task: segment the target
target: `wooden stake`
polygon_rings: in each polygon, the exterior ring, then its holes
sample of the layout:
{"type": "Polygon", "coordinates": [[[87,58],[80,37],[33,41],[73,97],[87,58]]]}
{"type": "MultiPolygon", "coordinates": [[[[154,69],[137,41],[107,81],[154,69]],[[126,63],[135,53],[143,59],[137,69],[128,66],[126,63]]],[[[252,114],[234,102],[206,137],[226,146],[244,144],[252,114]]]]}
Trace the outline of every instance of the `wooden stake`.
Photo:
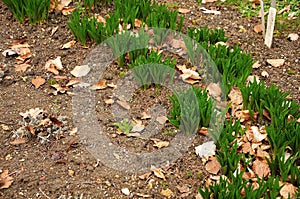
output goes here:
{"type": "Polygon", "coordinates": [[[274,28],[275,24],[276,12],[276,0],[272,0],[271,6],[269,10],[267,25],[266,35],[265,36],[265,45],[269,47],[270,48],[271,48],[273,37],[274,28]]]}

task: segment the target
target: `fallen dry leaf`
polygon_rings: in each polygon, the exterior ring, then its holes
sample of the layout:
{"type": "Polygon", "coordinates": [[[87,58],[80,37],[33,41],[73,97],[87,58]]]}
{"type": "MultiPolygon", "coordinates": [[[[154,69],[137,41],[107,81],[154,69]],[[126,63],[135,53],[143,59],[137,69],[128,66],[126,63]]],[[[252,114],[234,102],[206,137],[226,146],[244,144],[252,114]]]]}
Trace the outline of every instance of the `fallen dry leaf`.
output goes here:
{"type": "Polygon", "coordinates": [[[11,145],[17,145],[26,143],[27,139],[25,138],[19,138],[15,139],[15,140],[10,142],[11,145]]]}
{"type": "Polygon", "coordinates": [[[2,189],[9,188],[13,181],[13,177],[9,176],[8,170],[4,170],[0,175],[0,190],[2,189]]]}
{"type": "Polygon", "coordinates": [[[247,82],[246,84],[248,85],[249,82],[252,83],[254,82],[254,78],[258,84],[260,81],[259,76],[255,75],[251,75],[249,77],[248,75],[247,82]]]}
{"type": "Polygon", "coordinates": [[[211,10],[204,8],[206,7],[201,7],[200,10],[202,10],[203,13],[208,14],[212,14],[219,15],[222,13],[219,11],[215,10],[211,10]]]}
{"type": "Polygon", "coordinates": [[[217,175],[216,174],[219,172],[221,168],[221,166],[218,160],[214,157],[206,163],[205,168],[209,173],[217,175]]]}
{"type": "Polygon", "coordinates": [[[135,124],[131,130],[133,132],[140,132],[144,130],[145,126],[141,123],[136,123],[138,124],[135,124]]]}
{"type": "Polygon", "coordinates": [[[110,105],[114,103],[114,100],[108,97],[105,97],[104,100],[105,103],[110,105]]]}
{"type": "Polygon", "coordinates": [[[230,97],[230,102],[232,102],[232,104],[236,106],[242,104],[243,100],[241,90],[240,92],[240,88],[236,87],[232,87],[229,94],[228,95],[229,99],[230,97]]]}
{"type": "Polygon", "coordinates": [[[278,67],[283,66],[283,65],[285,61],[284,59],[267,59],[267,64],[268,62],[271,66],[276,67],[278,67]]]}
{"type": "Polygon", "coordinates": [[[64,69],[63,68],[61,60],[61,58],[59,55],[57,58],[48,60],[45,65],[45,69],[50,72],[55,73],[53,74],[58,75],[60,70],[64,69]]]}
{"type": "Polygon", "coordinates": [[[188,9],[183,8],[179,8],[178,11],[180,13],[185,14],[190,12],[190,10],[188,9]]]}
{"type": "Polygon", "coordinates": [[[215,2],[218,0],[202,0],[202,4],[215,2]]]}
{"type": "Polygon", "coordinates": [[[62,13],[63,15],[67,15],[71,14],[74,9],[75,8],[69,7],[65,7],[62,9],[62,13]]]}
{"type": "Polygon", "coordinates": [[[130,104],[127,102],[122,100],[121,102],[121,100],[117,100],[117,102],[115,102],[125,109],[128,110],[130,109],[130,104]]]}
{"type": "Polygon", "coordinates": [[[89,89],[94,90],[101,90],[107,88],[106,81],[107,80],[104,80],[100,81],[90,87],[89,88],[89,89]]]}
{"type": "Polygon", "coordinates": [[[136,28],[140,28],[143,22],[141,20],[137,19],[135,19],[134,25],[136,28]]]}
{"type": "Polygon", "coordinates": [[[257,24],[259,25],[255,25],[253,31],[254,29],[254,32],[258,33],[262,32],[262,24],[257,24]]]}
{"type": "Polygon", "coordinates": [[[160,123],[158,124],[163,124],[169,119],[165,116],[159,116],[161,117],[157,117],[156,121],[160,123]]]}
{"type": "Polygon", "coordinates": [[[162,195],[168,198],[170,198],[175,194],[168,188],[166,189],[161,191],[161,195],[162,195]]]}
{"type": "Polygon", "coordinates": [[[252,66],[252,68],[256,69],[260,67],[261,65],[259,61],[256,61],[252,66]]]}
{"type": "Polygon", "coordinates": [[[62,49],[67,49],[71,48],[75,45],[76,41],[72,40],[73,41],[70,41],[64,44],[61,48],[62,49]]]}
{"type": "Polygon", "coordinates": [[[166,181],[166,179],[161,169],[153,167],[151,167],[151,171],[153,172],[155,176],[162,179],[166,181]]]}
{"type": "Polygon", "coordinates": [[[280,186],[285,185],[281,188],[280,193],[280,195],[285,199],[291,198],[292,199],[296,199],[296,195],[295,195],[297,190],[299,189],[292,184],[286,182],[284,183],[280,182],[279,184],[280,186]]]}
{"type": "Polygon", "coordinates": [[[269,76],[268,71],[267,73],[264,69],[264,71],[262,71],[261,75],[266,78],[270,77],[269,76]]]}
{"type": "Polygon", "coordinates": [[[255,174],[256,174],[261,178],[266,177],[270,174],[270,170],[269,165],[265,162],[261,161],[257,159],[253,162],[253,167],[252,167],[255,174]]]}
{"type": "Polygon", "coordinates": [[[211,83],[206,87],[208,88],[206,88],[210,96],[211,96],[215,99],[219,99],[222,93],[222,91],[220,85],[217,83],[211,83]]]}
{"type": "Polygon", "coordinates": [[[176,186],[176,187],[180,193],[185,193],[189,192],[190,189],[189,188],[187,184],[182,185],[184,186],[176,186]]]}
{"type": "Polygon", "coordinates": [[[50,86],[54,88],[57,90],[52,93],[55,95],[57,95],[59,93],[64,93],[69,89],[65,86],[62,86],[58,84],[55,84],[50,86]]]}
{"type": "Polygon", "coordinates": [[[37,77],[34,79],[32,79],[32,83],[35,87],[37,89],[38,88],[46,82],[47,81],[43,78],[38,76],[39,77],[37,77]]]}
{"type": "Polygon", "coordinates": [[[76,78],[71,78],[67,84],[66,85],[67,87],[72,86],[81,82],[81,81],[76,78]]]}
{"type": "Polygon", "coordinates": [[[267,134],[262,134],[259,130],[257,126],[251,126],[251,129],[253,133],[253,142],[260,142],[267,138],[267,134]]]}
{"type": "Polygon", "coordinates": [[[19,72],[20,71],[24,72],[28,69],[26,68],[32,67],[30,65],[26,63],[23,63],[15,66],[15,71],[19,72]]]}
{"type": "Polygon", "coordinates": [[[210,142],[206,142],[196,147],[195,148],[196,154],[200,156],[201,158],[204,157],[208,158],[209,157],[215,155],[216,147],[215,143],[213,142],[215,141],[208,141],[210,142]]]}
{"type": "Polygon", "coordinates": [[[202,127],[199,131],[199,133],[205,136],[208,136],[209,134],[208,129],[206,127],[202,127]]]}
{"type": "Polygon", "coordinates": [[[159,149],[165,147],[167,147],[169,144],[169,142],[165,141],[160,141],[158,142],[154,142],[156,143],[152,146],[159,148],[159,149]]]}
{"type": "Polygon", "coordinates": [[[151,172],[147,172],[147,173],[141,175],[138,177],[142,180],[148,179],[152,173],[151,172]]]}
{"type": "Polygon", "coordinates": [[[59,27],[60,26],[57,26],[55,27],[51,30],[50,38],[51,37],[55,34],[59,27]]]}
{"type": "Polygon", "coordinates": [[[95,14],[94,16],[97,20],[97,22],[101,23],[106,24],[106,19],[99,14],[95,14]]]}
{"type": "Polygon", "coordinates": [[[299,35],[295,33],[292,33],[288,35],[288,39],[291,41],[295,41],[299,39],[299,35]]]}
{"type": "Polygon", "coordinates": [[[87,65],[80,65],[82,66],[77,66],[70,72],[73,76],[77,77],[81,77],[85,76],[89,73],[90,69],[91,68],[87,65]]]}
{"type": "Polygon", "coordinates": [[[151,117],[151,115],[147,114],[149,113],[143,112],[142,111],[141,118],[143,120],[152,118],[151,117]]]}
{"type": "Polygon", "coordinates": [[[5,125],[6,124],[1,124],[1,128],[5,131],[8,131],[10,129],[9,126],[5,125]]]}

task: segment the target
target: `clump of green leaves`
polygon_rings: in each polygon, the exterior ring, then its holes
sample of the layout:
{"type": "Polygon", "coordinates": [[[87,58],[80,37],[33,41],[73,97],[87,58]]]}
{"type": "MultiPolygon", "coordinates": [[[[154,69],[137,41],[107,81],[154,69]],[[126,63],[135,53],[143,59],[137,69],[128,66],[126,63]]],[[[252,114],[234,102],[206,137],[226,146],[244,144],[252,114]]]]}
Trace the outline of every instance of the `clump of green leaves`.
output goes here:
{"type": "Polygon", "coordinates": [[[85,8],[89,8],[89,9],[93,8],[97,6],[104,5],[106,5],[112,2],[112,0],[83,0],[83,3],[85,8]]]}
{"type": "Polygon", "coordinates": [[[244,85],[248,77],[252,71],[252,66],[254,62],[250,55],[244,54],[241,50],[236,44],[232,50],[226,46],[222,45],[214,46],[216,45],[210,45],[208,48],[208,53],[216,65],[218,70],[222,77],[222,81],[224,85],[226,94],[228,94],[232,86],[237,86],[244,85]]]}
{"type": "Polygon", "coordinates": [[[206,42],[210,45],[213,45],[217,43],[218,42],[226,42],[228,39],[228,37],[225,37],[225,33],[224,29],[211,29],[206,26],[204,27],[198,28],[188,28],[187,32],[189,37],[201,44],[201,43],[206,42]]]}
{"type": "Polygon", "coordinates": [[[128,121],[128,119],[124,119],[119,123],[114,123],[114,126],[118,127],[121,131],[126,133],[128,134],[130,132],[134,125],[132,121],[128,121]]]}
{"type": "Polygon", "coordinates": [[[48,12],[50,7],[50,0],[2,0],[13,14],[16,19],[20,22],[24,22],[26,16],[28,17],[30,24],[34,25],[41,21],[47,20],[48,16],[48,12]]]}
{"type": "Polygon", "coordinates": [[[243,108],[249,110],[258,111],[261,117],[263,114],[263,110],[266,109],[270,113],[271,119],[271,125],[277,128],[285,127],[288,122],[287,120],[289,115],[291,115],[295,118],[300,118],[300,106],[293,100],[287,100],[289,93],[287,92],[281,92],[279,88],[273,85],[269,87],[265,88],[265,85],[263,81],[260,81],[259,84],[255,78],[254,81],[249,83],[248,85],[244,85],[240,86],[241,91],[243,99],[243,108]]]}
{"type": "Polygon", "coordinates": [[[169,57],[163,60],[162,56],[163,55],[159,53],[154,51],[152,51],[148,54],[139,56],[139,57],[135,58],[137,59],[132,63],[127,66],[133,71],[133,74],[135,78],[138,82],[140,86],[144,86],[144,88],[147,88],[149,84],[153,83],[157,85],[159,84],[163,84],[167,82],[172,82],[174,78],[176,70],[175,72],[175,68],[174,70],[176,59],[172,59],[169,57]]]}
{"type": "Polygon", "coordinates": [[[243,198],[247,199],[258,198],[276,198],[279,194],[281,188],[283,188],[279,185],[279,181],[278,177],[271,177],[266,180],[257,178],[257,182],[260,188],[255,189],[253,185],[247,180],[243,180],[242,176],[243,172],[238,173],[240,174],[233,174],[231,171],[230,178],[225,178],[221,176],[220,181],[213,184],[208,187],[204,187],[204,189],[198,189],[199,193],[201,194],[204,199],[216,198],[221,199],[225,199],[229,198],[238,199],[243,198]],[[245,191],[242,195],[242,190],[245,191]]]}
{"type": "Polygon", "coordinates": [[[168,117],[169,121],[175,126],[180,128],[183,132],[188,133],[193,133],[201,127],[208,127],[211,119],[212,114],[215,104],[212,98],[208,97],[206,90],[201,90],[203,89],[197,87],[193,87],[185,90],[181,90],[178,92],[174,91],[172,96],[168,96],[172,104],[172,108],[168,117]]]}

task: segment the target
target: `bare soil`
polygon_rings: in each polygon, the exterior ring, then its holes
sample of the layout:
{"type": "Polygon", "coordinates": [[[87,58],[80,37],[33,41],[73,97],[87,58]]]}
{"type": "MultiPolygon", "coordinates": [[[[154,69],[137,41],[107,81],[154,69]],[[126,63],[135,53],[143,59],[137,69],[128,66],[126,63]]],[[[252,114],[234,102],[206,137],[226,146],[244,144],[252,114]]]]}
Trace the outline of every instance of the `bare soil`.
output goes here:
{"type": "MultiPolygon", "coordinates": [[[[163,168],[166,177],[166,181],[156,177],[152,174],[144,179],[138,178],[143,173],[129,174],[111,169],[105,166],[90,154],[80,139],[78,135],[69,135],[69,131],[74,128],[72,120],[72,95],[64,94],[52,95],[53,89],[48,82],[36,90],[30,81],[38,75],[48,80],[54,76],[43,68],[47,60],[61,56],[64,69],[61,74],[71,78],[70,72],[75,66],[80,65],[88,53],[94,48],[96,44],[89,44],[86,49],[78,43],[70,49],[62,50],[61,45],[74,39],[66,24],[69,18],[58,12],[51,13],[47,24],[31,26],[27,23],[19,24],[1,0],[0,5],[0,49],[1,53],[12,45],[12,40],[26,37],[33,55],[31,63],[32,67],[25,72],[18,72],[14,71],[15,58],[0,56],[0,65],[5,64],[9,67],[4,79],[0,83],[0,124],[7,125],[9,130],[0,129],[0,170],[9,169],[10,172],[22,169],[20,173],[13,175],[14,181],[10,187],[0,191],[0,198],[120,198],[142,198],[147,196],[151,198],[164,198],[161,194],[161,190],[170,189],[174,194],[171,198],[194,198],[197,194],[197,189],[203,186],[209,174],[207,173],[201,160],[195,153],[194,147],[202,143],[205,138],[201,135],[197,135],[192,145],[186,153],[174,163],[163,168]],[[11,136],[22,124],[22,118],[19,113],[37,107],[42,109],[52,116],[66,116],[68,122],[64,128],[65,132],[56,139],[52,138],[48,143],[42,143],[35,137],[30,138],[28,142],[18,145],[9,144],[15,139],[11,136]],[[132,196],[126,196],[120,191],[124,188],[129,188],[132,196]],[[186,186],[190,189],[187,193],[181,193],[178,187],[186,186]],[[59,27],[56,33],[51,37],[51,31],[55,26],[59,27]]],[[[224,28],[229,39],[230,45],[239,44],[243,50],[250,54],[263,65],[259,68],[253,70],[253,74],[257,75],[265,81],[267,85],[274,84],[281,87],[283,91],[289,91],[291,98],[300,102],[300,44],[299,40],[293,42],[286,39],[289,33],[300,33],[299,25],[293,30],[285,29],[275,36],[271,50],[264,46],[262,36],[253,31],[253,27],[259,23],[259,18],[243,18],[236,8],[212,3],[204,6],[209,9],[216,9],[221,11],[221,15],[203,14],[200,9],[201,5],[193,1],[178,1],[178,8],[186,8],[192,11],[185,16],[185,27],[207,25],[211,28],[224,28]],[[286,60],[284,66],[276,68],[269,66],[265,60],[274,58],[282,58],[286,60]],[[268,71],[269,77],[265,78],[261,76],[261,71],[268,71]],[[243,26],[246,31],[240,31],[243,26]],[[293,75],[288,71],[294,71],[293,75]]],[[[106,132],[113,143],[123,146],[132,151],[147,151],[157,150],[149,140],[138,140],[115,134],[116,130],[112,116],[108,112],[109,106],[100,100],[96,107],[98,120],[104,124],[106,132]]],[[[142,112],[155,103],[160,103],[169,109],[170,103],[167,97],[170,93],[168,89],[151,87],[150,89],[136,91],[132,102],[134,106],[130,114],[134,117],[139,118],[142,112]]],[[[121,71],[117,68],[115,62],[105,73],[105,79],[111,83],[115,83],[121,71]]],[[[162,134],[166,130],[175,130],[168,122],[157,137],[162,140],[171,140],[173,136],[162,134]]],[[[101,99],[110,94],[109,90],[97,92],[97,98],[101,99]]],[[[113,9],[109,6],[99,9],[100,14],[110,13],[113,9]]],[[[176,3],[176,1],[160,1],[166,3],[176,3]]]]}

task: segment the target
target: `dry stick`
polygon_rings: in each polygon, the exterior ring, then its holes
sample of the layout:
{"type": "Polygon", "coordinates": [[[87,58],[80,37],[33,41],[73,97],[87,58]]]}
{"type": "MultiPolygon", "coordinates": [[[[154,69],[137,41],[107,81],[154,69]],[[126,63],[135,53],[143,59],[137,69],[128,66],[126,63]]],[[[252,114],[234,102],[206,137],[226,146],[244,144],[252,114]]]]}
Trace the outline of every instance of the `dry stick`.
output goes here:
{"type": "Polygon", "coordinates": [[[41,189],[40,187],[39,190],[47,199],[52,199],[44,193],[41,189]]]}
{"type": "Polygon", "coordinates": [[[267,47],[271,48],[273,37],[274,28],[276,15],[276,0],[272,0],[271,6],[269,10],[269,12],[267,24],[267,28],[265,38],[265,42],[264,42],[266,46],[269,46],[267,47]]]}
{"type": "Polygon", "coordinates": [[[262,24],[263,38],[265,38],[265,25],[264,10],[264,5],[263,0],[260,0],[261,12],[261,18],[262,24]]]}

